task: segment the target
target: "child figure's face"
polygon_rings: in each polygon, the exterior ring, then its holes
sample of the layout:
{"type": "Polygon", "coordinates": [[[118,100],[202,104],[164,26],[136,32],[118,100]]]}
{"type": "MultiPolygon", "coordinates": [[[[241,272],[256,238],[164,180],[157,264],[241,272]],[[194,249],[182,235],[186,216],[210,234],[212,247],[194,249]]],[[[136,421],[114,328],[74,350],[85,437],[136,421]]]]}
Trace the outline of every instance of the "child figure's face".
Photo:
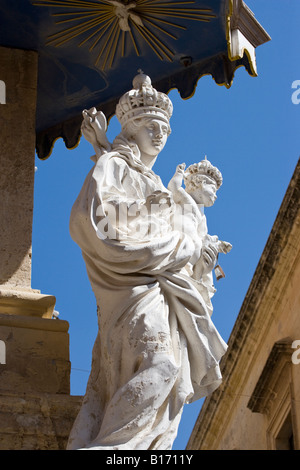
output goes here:
{"type": "Polygon", "coordinates": [[[203,177],[200,182],[198,187],[189,194],[193,197],[197,204],[202,204],[206,207],[208,207],[212,206],[217,198],[216,191],[217,193],[217,188],[215,182],[209,178],[203,177]]]}

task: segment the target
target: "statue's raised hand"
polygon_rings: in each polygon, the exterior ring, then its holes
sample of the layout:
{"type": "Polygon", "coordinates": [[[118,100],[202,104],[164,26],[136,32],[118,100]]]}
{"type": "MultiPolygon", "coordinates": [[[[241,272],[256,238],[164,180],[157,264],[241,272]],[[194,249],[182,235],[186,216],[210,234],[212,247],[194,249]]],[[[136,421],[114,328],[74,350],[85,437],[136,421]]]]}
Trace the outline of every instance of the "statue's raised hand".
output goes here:
{"type": "Polygon", "coordinates": [[[107,127],[107,121],[105,115],[101,111],[97,111],[95,107],[91,108],[91,109],[83,111],[83,120],[81,128],[83,136],[93,145],[95,149],[99,149],[107,151],[110,151],[111,145],[108,140],[106,135],[107,127]]]}
{"type": "Polygon", "coordinates": [[[182,186],[183,178],[184,177],[185,163],[182,163],[177,166],[175,173],[171,179],[168,185],[168,189],[173,193],[175,194],[179,191],[182,186]]]}

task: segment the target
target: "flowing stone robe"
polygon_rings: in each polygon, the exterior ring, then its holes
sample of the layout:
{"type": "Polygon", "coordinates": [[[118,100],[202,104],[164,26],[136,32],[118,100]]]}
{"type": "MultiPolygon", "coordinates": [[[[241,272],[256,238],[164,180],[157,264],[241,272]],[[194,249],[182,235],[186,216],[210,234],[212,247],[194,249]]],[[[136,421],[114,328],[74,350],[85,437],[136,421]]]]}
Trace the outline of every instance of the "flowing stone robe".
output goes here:
{"type": "Polygon", "coordinates": [[[184,227],[188,227],[185,231],[174,228],[174,215],[177,209],[175,203],[154,216],[143,210],[147,196],[158,190],[168,192],[157,175],[140,162],[138,148],[117,138],[112,152],[102,155],[88,175],[72,210],[70,222],[71,236],[81,248],[90,281],[97,300],[99,329],[92,353],[92,366],[83,403],[70,435],[68,449],[122,450],[171,449],[180,421],[183,405],[207,395],[217,388],[221,381],[219,362],[227,347],[215,327],[210,316],[210,299],[212,286],[198,282],[190,277],[188,267],[192,256],[201,249],[201,241],[198,246],[189,233],[193,220],[188,220],[184,227]],[[130,214],[125,223],[120,214],[124,212],[125,206],[130,214]]]}

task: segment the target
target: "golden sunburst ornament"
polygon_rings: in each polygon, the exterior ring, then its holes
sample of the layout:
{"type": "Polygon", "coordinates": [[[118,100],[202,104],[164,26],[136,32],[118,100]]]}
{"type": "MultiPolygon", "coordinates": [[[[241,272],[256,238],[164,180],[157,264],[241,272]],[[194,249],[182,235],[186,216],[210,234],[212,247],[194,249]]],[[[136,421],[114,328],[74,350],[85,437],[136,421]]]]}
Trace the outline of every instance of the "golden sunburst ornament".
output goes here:
{"type": "Polygon", "coordinates": [[[116,57],[124,57],[126,53],[126,42],[130,40],[138,57],[140,54],[140,41],[146,42],[161,60],[173,61],[174,52],[169,48],[164,39],[167,35],[171,39],[177,40],[175,33],[176,29],[186,29],[186,27],[180,24],[180,19],[195,21],[209,22],[215,16],[210,9],[190,8],[194,1],[180,1],[142,0],[131,1],[107,0],[32,0],[33,5],[51,7],[55,8],[54,17],[61,17],[55,24],[64,25],[64,29],[50,36],[47,43],[58,47],[72,40],[79,39],[78,47],[88,44],[90,51],[97,50],[97,57],[94,65],[100,65],[102,70],[111,68],[116,57]]]}

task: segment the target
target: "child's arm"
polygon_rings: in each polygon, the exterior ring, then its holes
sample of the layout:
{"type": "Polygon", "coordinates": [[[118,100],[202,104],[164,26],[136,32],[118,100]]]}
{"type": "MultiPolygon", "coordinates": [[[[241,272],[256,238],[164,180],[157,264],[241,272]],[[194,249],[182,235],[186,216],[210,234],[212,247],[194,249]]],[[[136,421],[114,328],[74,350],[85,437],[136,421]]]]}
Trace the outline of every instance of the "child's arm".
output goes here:
{"type": "Polygon", "coordinates": [[[183,179],[185,167],[184,163],[177,166],[176,171],[174,175],[170,181],[168,185],[168,189],[172,192],[173,196],[174,202],[182,206],[187,206],[186,210],[193,213],[198,221],[201,214],[200,215],[199,209],[195,201],[185,190],[182,186],[183,179]]]}

